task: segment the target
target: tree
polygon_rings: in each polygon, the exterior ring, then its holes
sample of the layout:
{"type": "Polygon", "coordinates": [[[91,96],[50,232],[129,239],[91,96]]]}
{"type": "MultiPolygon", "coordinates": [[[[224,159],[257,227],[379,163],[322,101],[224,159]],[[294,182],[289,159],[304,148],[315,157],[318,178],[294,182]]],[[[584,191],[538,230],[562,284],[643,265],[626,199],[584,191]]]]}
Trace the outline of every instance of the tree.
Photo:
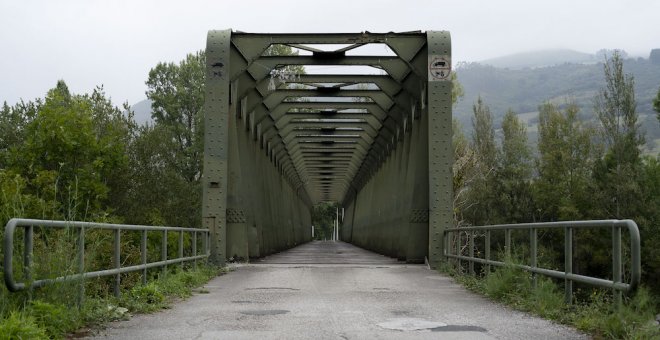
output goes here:
{"type": "Polygon", "coordinates": [[[312,213],[312,223],[315,231],[314,235],[316,240],[329,240],[334,236],[332,235],[337,211],[338,207],[338,203],[323,202],[314,206],[312,213]]]}
{"type": "Polygon", "coordinates": [[[465,220],[464,212],[470,209],[473,204],[469,196],[469,190],[477,176],[476,167],[477,169],[477,158],[471,144],[463,133],[463,129],[459,121],[455,117],[452,120],[452,144],[454,152],[454,163],[452,168],[453,178],[453,207],[454,223],[457,228],[468,224],[465,220]]]}
{"type": "Polygon", "coordinates": [[[135,183],[133,199],[143,199],[142,207],[130,207],[132,223],[145,223],[195,227],[200,226],[201,196],[200,182],[202,171],[203,145],[203,112],[206,60],[204,51],[189,54],[179,63],[159,63],[150,71],[146,83],[148,87],[147,96],[152,102],[152,116],[155,121],[155,126],[141,129],[140,134],[133,147],[131,160],[134,177],[141,178],[135,183]]]}
{"type": "Polygon", "coordinates": [[[643,159],[642,175],[641,177],[642,181],[641,185],[644,195],[643,200],[644,204],[641,216],[635,219],[641,230],[642,264],[644,273],[643,278],[656,293],[660,294],[660,288],[657,284],[660,280],[660,159],[648,156],[643,159]]]}
{"type": "Polygon", "coordinates": [[[482,169],[487,173],[492,172],[496,166],[496,146],[494,136],[493,118],[489,108],[479,96],[477,103],[473,107],[473,116],[472,121],[474,133],[472,139],[473,145],[482,165],[482,169]]]}
{"type": "Polygon", "coordinates": [[[537,163],[538,177],[534,184],[535,198],[539,207],[540,219],[548,221],[580,219],[585,218],[589,210],[591,177],[593,165],[598,154],[597,150],[593,144],[594,130],[585,126],[578,118],[578,107],[570,104],[563,112],[556,106],[547,102],[539,107],[539,137],[538,141],[539,157],[537,163]]]}
{"type": "Polygon", "coordinates": [[[501,220],[506,223],[523,222],[530,222],[533,203],[530,184],[532,172],[531,152],[527,143],[527,133],[525,125],[519,120],[513,111],[509,110],[505,115],[502,124],[503,137],[498,166],[496,173],[496,193],[499,198],[498,210],[501,220]]]}
{"type": "Polygon", "coordinates": [[[604,65],[605,85],[598,94],[595,99],[594,109],[601,123],[601,132],[608,150],[600,168],[599,176],[601,187],[606,196],[614,199],[613,205],[605,207],[607,214],[616,218],[633,217],[640,192],[638,177],[641,164],[641,147],[644,143],[644,138],[640,132],[639,127],[634,88],[634,79],[632,75],[624,74],[622,57],[616,51],[611,58],[607,59],[604,65]]]}
{"type": "MultiPolygon", "coordinates": [[[[57,86],[48,92],[44,101],[26,105],[29,115],[35,114],[24,126],[24,140],[13,146],[8,167],[25,182],[25,193],[33,195],[46,202],[51,202],[57,214],[37,217],[76,219],[102,219],[108,212],[108,199],[111,189],[111,179],[115,178],[115,182],[122,182],[117,178],[126,164],[124,139],[106,124],[102,123],[103,117],[112,111],[99,109],[101,103],[110,104],[99,88],[92,96],[71,94],[64,81],[58,81],[57,86]]],[[[115,114],[121,115],[118,109],[114,108],[115,114]]]]}
{"type": "Polygon", "coordinates": [[[150,71],[146,83],[148,87],[146,95],[152,102],[152,116],[157,123],[168,128],[161,132],[169,133],[175,144],[176,156],[171,164],[182,177],[191,183],[198,182],[201,176],[201,170],[203,134],[203,117],[202,108],[204,101],[205,63],[205,54],[202,50],[193,54],[189,54],[179,64],[169,63],[159,63],[150,71]]]}
{"type": "Polygon", "coordinates": [[[456,72],[452,72],[450,78],[452,82],[452,90],[451,94],[452,98],[452,105],[456,105],[459,100],[463,97],[464,97],[464,89],[462,85],[458,80],[457,74],[456,72]]]}
{"type": "MultiPolygon", "coordinates": [[[[537,177],[533,184],[534,201],[537,208],[535,218],[543,221],[576,220],[592,218],[591,212],[595,194],[592,178],[592,168],[599,155],[598,149],[594,145],[595,131],[578,119],[578,107],[570,103],[563,111],[554,104],[546,103],[539,107],[538,144],[537,177]]],[[[600,243],[603,239],[600,234],[587,229],[574,236],[581,239],[582,246],[573,250],[579,260],[574,262],[574,270],[578,272],[584,267],[593,265],[598,266],[602,265],[602,249],[608,249],[600,243]]],[[[563,252],[563,234],[557,231],[545,231],[541,236],[549,241],[549,256],[556,264],[560,263],[563,252]]]]}
{"type": "Polygon", "coordinates": [[[128,207],[134,206],[136,201],[141,201],[142,199],[133,200],[129,195],[132,189],[134,175],[131,168],[130,160],[131,148],[138,137],[138,126],[134,120],[134,115],[129,106],[126,102],[122,110],[115,106],[106,96],[102,86],[97,86],[91,94],[86,94],[81,97],[90,104],[94,133],[99,144],[103,146],[102,153],[107,162],[113,162],[105,165],[113,170],[103,176],[102,181],[109,189],[104,209],[109,213],[121,216],[123,220],[128,207]]]}
{"type": "Polygon", "coordinates": [[[469,199],[472,203],[471,207],[468,214],[470,220],[477,225],[483,225],[495,222],[494,208],[496,203],[496,198],[495,189],[493,181],[497,163],[497,150],[494,137],[493,119],[490,110],[479,96],[477,103],[473,107],[473,116],[472,121],[473,127],[472,146],[476,159],[476,176],[470,188],[469,199]]]}
{"type": "Polygon", "coordinates": [[[26,137],[26,127],[31,120],[35,117],[41,102],[25,102],[22,100],[11,108],[5,101],[0,110],[0,169],[8,167],[10,163],[10,152],[22,144],[26,137]]]}

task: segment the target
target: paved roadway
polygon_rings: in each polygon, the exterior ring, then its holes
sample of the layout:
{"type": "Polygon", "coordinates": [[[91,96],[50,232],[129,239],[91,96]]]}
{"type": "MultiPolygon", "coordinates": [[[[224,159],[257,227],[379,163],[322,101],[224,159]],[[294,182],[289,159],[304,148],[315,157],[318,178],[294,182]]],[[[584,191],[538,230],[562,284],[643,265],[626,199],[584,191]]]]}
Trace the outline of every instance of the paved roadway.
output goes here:
{"type": "Polygon", "coordinates": [[[506,308],[468,291],[447,277],[420,265],[407,265],[342,242],[321,241],[306,244],[248,265],[238,265],[229,274],[213,279],[205,287],[209,294],[198,294],[185,301],[175,304],[171,309],[153,314],[134,316],[131,320],[112,323],[96,337],[102,339],[388,339],[587,339],[586,335],[561,325],[506,308]]]}

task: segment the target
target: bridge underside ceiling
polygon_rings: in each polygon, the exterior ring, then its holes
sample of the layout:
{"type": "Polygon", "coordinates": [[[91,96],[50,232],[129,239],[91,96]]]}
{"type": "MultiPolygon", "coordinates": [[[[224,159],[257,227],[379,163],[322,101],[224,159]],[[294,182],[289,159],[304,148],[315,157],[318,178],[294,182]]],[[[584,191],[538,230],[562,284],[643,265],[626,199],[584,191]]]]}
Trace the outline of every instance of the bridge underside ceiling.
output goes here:
{"type": "Polygon", "coordinates": [[[429,219],[434,208],[429,204],[429,196],[442,195],[439,205],[447,203],[440,189],[451,190],[451,181],[442,188],[440,178],[451,172],[450,151],[451,125],[450,45],[448,32],[433,32],[329,34],[259,34],[225,31],[210,31],[207,49],[207,97],[205,109],[204,222],[217,233],[217,258],[261,256],[310,240],[310,208],[318,202],[339,202],[347,210],[343,217],[342,238],[372,249],[408,260],[411,246],[424,249],[413,256],[416,262],[429,254],[429,219]],[[410,224],[417,224],[413,245],[396,244],[402,230],[410,231],[410,224]],[[442,151],[429,147],[435,140],[444,143],[442,151]],[[437,122],[429,121],[429,107],[437,117],[437,122]],[[283,54],[281,46],[288,46],[294,54],[283,54]],[[287,225],[284,231],[273,234],[271,229],[282,228],[281,224],[287,225]],[[439,179],[429,178],[435,165],[439,179]],[[272,175],[278,180],[265,180],[272,175]]]}

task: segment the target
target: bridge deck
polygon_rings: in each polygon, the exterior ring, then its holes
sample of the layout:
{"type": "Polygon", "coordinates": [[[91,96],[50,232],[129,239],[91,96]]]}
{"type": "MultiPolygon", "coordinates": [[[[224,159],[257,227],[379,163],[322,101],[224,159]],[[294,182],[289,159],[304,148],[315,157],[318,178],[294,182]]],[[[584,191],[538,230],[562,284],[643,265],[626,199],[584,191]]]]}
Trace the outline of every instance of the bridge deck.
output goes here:
{"type": "Polygon", "coordinates": [[[230,273],[211,280],[204,288],[207,294],[198,294],[160,313],[134,316],[131,320],[114,323],[100,333],[98,338],[125,339],[391,339],[584,339],[589,338],[570,328],[519,312],[514,311],[469,292],[449,278],[422,265],[397,264],[397,262],[343,243],[319,242],[304,245],[292,250],[266,258],[258,264],[237,265],[230,273]]]}
{"type": "Polygon", "coordinates": [[[255,264],[333,264],[337,265],[342,264],[352,265],[356,264],[365,265],[386,265],[401,264],[395,259],[391,258],[362,249],[351,244],[339,241],[313,241],[280,253],[274,254],[254,261],[255,264]]]}

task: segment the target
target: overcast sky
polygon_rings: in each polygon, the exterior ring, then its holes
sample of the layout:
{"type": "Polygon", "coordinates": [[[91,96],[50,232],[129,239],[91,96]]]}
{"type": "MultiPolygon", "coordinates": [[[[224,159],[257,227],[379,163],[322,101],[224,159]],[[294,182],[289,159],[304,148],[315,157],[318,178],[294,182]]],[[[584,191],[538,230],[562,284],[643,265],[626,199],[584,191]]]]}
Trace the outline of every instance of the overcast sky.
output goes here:
{"type": "Polygon", "coordinates": [[[565,48],[592,53],[602,48],[626,50],[630,55],[648,57],[651,48],[660,48],[660,0],[565,0],[543,1],[520,0],[490,1],[465,0],[443,1],[438,0],[374,1],[357,0],[305,1],[200,0],[172,1],[111,0],[106,1],[84,0],[37,1],[31,0],[0,0],[0,100],[13,104],[21,98],[28,100],[40,97],[60,79],[64,79],[74,93],[87,93],[101,83],[117,106],[126,101],[132,104],[145,98],[145,82],[149,69],[161,61],[179,61],[188,53],[204,48],[207,30],[230,28],[247,32],[396,32],[416,30],[451,30],[453,46],[453,61],[477,61],[518,52],[544,49],[565,48]]]}

